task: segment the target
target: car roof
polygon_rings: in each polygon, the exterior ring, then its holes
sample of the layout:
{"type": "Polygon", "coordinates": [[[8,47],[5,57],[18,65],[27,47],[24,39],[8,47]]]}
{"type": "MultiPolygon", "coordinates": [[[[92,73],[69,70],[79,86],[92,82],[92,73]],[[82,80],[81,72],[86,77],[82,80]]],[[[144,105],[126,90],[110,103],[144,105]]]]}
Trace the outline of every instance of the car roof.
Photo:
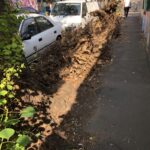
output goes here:
{"type": "Polygon", "coordinates": [[[33,7],[29,6],[22,6],[19,8],[30,8],[35,9],[33,7]]]}
{"type": "Polygon", "coordinates": [[[20,13],[16,15],[18,16],[16,17],[24,17],[25,19],[30,18],[41,16],[46,17],[46,16],[40,14],[32,13],[20,13]]]}
{"type": "Polygon", "coordinates": [[[24,19],[23,20],[36,17],[40,17],[41,16],[46,18],[52,22],[54,25],[55,23],[49,16],[45,16],[40,14],[30,13],[31,14],[27,14],[21,13],[23,14],[18,14],[17,17],[19,18],[20,17],[24,17],[24,19]]]}
{"type": "Polygon", "coordinates": [[[25,17],[23,20],[36,17],[41,17],[39,16],[46,18],[52,22],[54,24],[56,24],[56,22],[52,20],[49,16],[42,15],[40,14],[31,13],[29,14],[20,14],[16,16],[18,17],[22,17],[20,16],[25,17]]]}
{"type": "Polygon", "coordinates": [[[28,15],[27,13],[27,18],[36,17],[41,16],[45,16],[43,15],[33,13],[29,13],[28,15]]]}
{"type": "Polygon", "coordinates": [[[31,9],[37,11],[35,8],[28,6],[23,6],[21,7],[20,8],[20,9],[24,9],[31,10],[31,9]]]}
{"type": "Polygon", "coordinates": [[[17,17],[22,16],[26,18],[35,17],[40,16],[44,16],[39,14],[33,13],[20,13],[16,15],[19,16],[17,17]]]}
{"type": "Polygon", "coordinates": [[[82,3],[87,1],[84,0],[66,0],[57,2],[58,3],[82,3]]]}

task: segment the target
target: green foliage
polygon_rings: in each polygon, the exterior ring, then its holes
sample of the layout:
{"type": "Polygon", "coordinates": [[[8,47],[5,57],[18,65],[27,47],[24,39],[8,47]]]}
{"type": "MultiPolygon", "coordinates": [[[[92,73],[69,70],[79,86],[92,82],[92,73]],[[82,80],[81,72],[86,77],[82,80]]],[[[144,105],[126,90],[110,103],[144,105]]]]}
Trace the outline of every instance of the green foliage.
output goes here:
{"type": "Polygon", "coordinates": [[[29,136],[25,135],[19,135],[18,139],[17,139],[16,143],[23,147],[27,146],[29,144],[31,140],[29,136]]]}
{"type": "Polygon", "coordinates": [[[21,63],[23,59],[22,58],[23,54],[22,49],[22,42],[19,35],[18,34],[19,25],[21,21],[22,18],[17,18],[16,15],[10,14],[7,14],[0,16],[0,23],[1,21],[0,28],[0,69],[2,70],[10,67],[15,66],[15,67],[21,63]]]}
{"type": "Polygon", "coordinates": [[[3,105],[5,105],[7,102],[7,100],[5,99],[0,99],[0,106],[3,105]]]}
{"type": "Polygon", "coordinates": [[[15,132],[15,130],[10,128],[6,128],[1,131],[0,132],[0,138],[9,140],[9,138],[13,136],[15,132]]]}
{"type": "Polygon", "coordinates": [[[13,124],[13,126],[19,123],[21,121],[18,119],[11,119],[11,118],[5,122],[5,127],[12,126],[13,124]]]}
{"type": "Polygon", "coordinates": [[[27,107],[21,111],[21,117],[33,117],[33,116],[35,113],[35,109],[33,107],[29,106],[30,107],[27,107]]]}
{"type": "Polygon", "coordinates": [[[0,91],[0,96],[6,96],[6,95],[8,92],[9,91],[3,90],[0,91]]]}
{"type": "Polygon", "coordinates": [[[15,129],[15,126],[22,121],[22,118],[27,117],[31,117],[35,114],[35,110],[34,108],[30,106],[20,111],[16,111],[15,107],[14,109],[11,108],[15,102],[16,105],[16,100],[18,101],[16,97],[16,92],[14,88],[15,82],[20,76],[20,75],[25,67],[23,63],[23,52],[22,50],[23,48],[21,39],[18,33],[19,25],[22,19],[23,18],[17,18],[16,15],[12,14],[9,9],[5,9],[9,11],[0,16],[0,150],[4,149],[7,150],[12,150],[10,149],[17,150],[24,150],[31,140],[29,136],[25,134],[25,135],[22,133],[26,133],[29,131],[19,131],[19,129],[15,129]]]}

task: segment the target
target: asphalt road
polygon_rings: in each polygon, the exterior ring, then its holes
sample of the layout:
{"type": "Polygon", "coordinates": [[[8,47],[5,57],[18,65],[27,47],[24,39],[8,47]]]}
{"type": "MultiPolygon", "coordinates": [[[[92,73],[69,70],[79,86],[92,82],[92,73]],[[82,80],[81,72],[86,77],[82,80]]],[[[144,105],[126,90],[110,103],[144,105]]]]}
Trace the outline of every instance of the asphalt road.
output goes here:
{"type": "Polygon", "coordinates": [[[113,60],[112,64],[104,68],[102,80],[103,80],[103,85],[95,91],[98,99],[99,99],[97,107],[85,126],[85,131],[95,136],[97,142],[92,147],[87,149],[94,150],[150,150],[150,67],[146,52],[144,45],[139,18],[135,16],[131,16],[126,19],[122,25],[121,30],[121,35],[118,39],[113,42],[112,54],[113,60]]]}

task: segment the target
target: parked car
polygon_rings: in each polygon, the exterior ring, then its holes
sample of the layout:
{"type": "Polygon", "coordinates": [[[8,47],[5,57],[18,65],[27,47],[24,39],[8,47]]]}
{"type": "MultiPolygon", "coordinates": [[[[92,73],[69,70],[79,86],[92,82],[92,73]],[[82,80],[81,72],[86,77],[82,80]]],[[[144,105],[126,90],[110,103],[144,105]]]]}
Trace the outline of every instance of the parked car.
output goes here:
{"type": "Polygon", "coordinates": [[[20,35],[23,41],[24,51],[25,57],[29,57],[35,53],[41,50],[47,46],[51,44],[57,40],[61,38],[61,25],[58,23],[53,22],[51,19],[46,17],[46,16],[35,14],[29,14],[26,19],[24,19],[20,25],[19,30],[20,35]]]}
{"type": "Polygon", "coordinates": [[[85,23],[87,18],[88,18],[88,14],[93,11],[100,9],[99,2],[94,1],[90,2],[88,2],[84,0],[64,0],[66,1],[62,1],[56,2],[54,6],[50,15],[50,18],[55,21],[57,22],[61,22],[63,27],[64,28],[68,27],[72,27],[80,25],[81,23],[85,23]]]}

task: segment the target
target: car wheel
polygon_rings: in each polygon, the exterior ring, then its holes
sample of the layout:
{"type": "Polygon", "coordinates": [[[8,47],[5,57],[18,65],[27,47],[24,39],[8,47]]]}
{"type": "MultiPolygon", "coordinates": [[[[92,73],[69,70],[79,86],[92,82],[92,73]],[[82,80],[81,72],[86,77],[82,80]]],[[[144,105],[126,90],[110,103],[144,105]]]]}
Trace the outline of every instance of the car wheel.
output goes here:
{"type": "Polygon", "coordinates": [[[57,36],[56,40],[59,41],[61,41],[62,38],[60,34],[59,36],[57,36]]]}

